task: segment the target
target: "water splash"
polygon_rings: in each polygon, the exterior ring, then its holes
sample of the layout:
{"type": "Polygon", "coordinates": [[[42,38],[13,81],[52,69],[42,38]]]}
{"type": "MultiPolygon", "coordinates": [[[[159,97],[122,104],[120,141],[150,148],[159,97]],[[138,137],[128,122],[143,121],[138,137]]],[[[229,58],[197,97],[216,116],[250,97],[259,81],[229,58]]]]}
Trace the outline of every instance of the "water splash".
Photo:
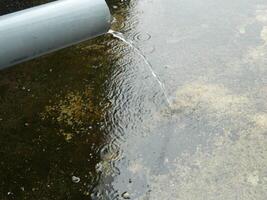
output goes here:
{"type": "Polygon", "coordinates": [[[171,103],[166,92],[164,85],[160,79],[154,71],[152,65],[148,60],[146,57],[139,48],[135,46],[131,40],[126,39],[124,35],[120,32],[115,31],[113,30],[109,30],[108,33],[112,35],[114,37],[122,41],[136,51],[136,52],[143,60],[148,67],[148,68],[152,75],[155,79],[159,85],[164,95],[169,107],[171,107],[171,103]]]}

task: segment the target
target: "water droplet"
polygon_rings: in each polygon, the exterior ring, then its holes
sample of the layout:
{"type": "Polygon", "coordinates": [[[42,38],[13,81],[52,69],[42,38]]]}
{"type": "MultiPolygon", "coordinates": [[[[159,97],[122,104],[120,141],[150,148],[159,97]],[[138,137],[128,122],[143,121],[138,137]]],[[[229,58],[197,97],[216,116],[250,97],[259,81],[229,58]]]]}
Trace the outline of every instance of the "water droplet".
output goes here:
{"type": "Polygon", "coordinates": [[[72,176],[72,181],[75,183],[79,183],[80,182],[80,178],[75,176],[72,176]]]}

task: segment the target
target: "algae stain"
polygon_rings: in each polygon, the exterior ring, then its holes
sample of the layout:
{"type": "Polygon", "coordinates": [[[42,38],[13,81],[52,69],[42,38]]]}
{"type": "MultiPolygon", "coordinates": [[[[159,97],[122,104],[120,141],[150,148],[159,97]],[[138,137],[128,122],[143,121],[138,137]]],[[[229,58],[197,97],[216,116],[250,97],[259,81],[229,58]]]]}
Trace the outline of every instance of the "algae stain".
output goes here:
{"type": "Polygon", "coordinates": [[[259,113],[255,108],[254,101],[244,96],[235,94],[223,86],[198,82],[185,85],[177,91],[177,98],[173,105],[173,109],[180,110],[177,114],[182,115],[189,113],[193,115],[198,111],[203,118],[207,118],[210,123],[210,128],[219,121],[224,129],[224,133],[216,136],[212,141],[210,151],[208,151],[204,148],[198,147],[195,153],[190,153],[185,152],[174,161],[174,168],[169,174],[161,175],[153,175],[153,181],[151,185],[152,191],[149,198],[153,199],[188,200],[188,199],[201,200],[222,200],[227,199],[231,200],[238,199],[248,200],[252,199],[263,200],[267,198],[267,165],[267,143],[266,130],[267,120],[266,113],[259,113]],[[225,118],[232,119],[235,123],[223,123],[225,118]],[[233,134],[237,135],[235,139],[232,138],[233,134]],[[241,121],[245,122],[240,126],[241,121]]]}
{"type": "Polygon", "coordinates": [[[236,95],[232,93],[223,86],[219,85],[210,84],[206,84],[202,82],[195,82],[190,84],[186,85],[179,89],[177,93],[176,98],[172,106],[173,110],[181,111],[187,113],[192,113],[192,111],[197,112],[205,112],[206,115],[212,117],[216,117],[220,118],[228,116],[238,116],[244,114],[241,112],[245,109],[250,109],[250,105],[249,100],[246,96],[236,95]]]}
{"type": "Polygon", "coordinates": [[[63,136],[66,141],[70,141],[76,134],[83,133],[87,133],[91,131],[93,124],[98,123],[104,120],[106,110],[110,105],[104,106],[105,108],[101,107],[96,103],[94,101],[91,89],[87,88],[83,91],[78,91],[70,92],[64,97],[59,97],[58,102],[51,103],[51,105],[46,105],[44,112],[41,113],[41,118],[46,121],[50,121],[54,124],[59,127],[59,134],[63,136]]]}

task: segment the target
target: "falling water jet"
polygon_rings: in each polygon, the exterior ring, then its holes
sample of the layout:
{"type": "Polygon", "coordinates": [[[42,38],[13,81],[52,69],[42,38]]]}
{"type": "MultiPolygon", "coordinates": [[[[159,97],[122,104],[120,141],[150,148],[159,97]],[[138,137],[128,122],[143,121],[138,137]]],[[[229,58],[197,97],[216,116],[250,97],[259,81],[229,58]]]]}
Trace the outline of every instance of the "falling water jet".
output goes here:
{"type": "Polygon", "coordinates": [[[137,54],[141,57],[148,67],[148,68],[152,75],[155,79],[159,85],[164,95],[169,107],[171,107],[171,103],[166,93],[166,89],[165,89],[164,85],[154,71],[152,65],[145,56],[139,48],[135,46],[131,40],[127,40],[122,33],[115,31],[110,29],[108,32],[110,34],[114,37],[122,41],[128,45],[135,50],[137,54]]]}

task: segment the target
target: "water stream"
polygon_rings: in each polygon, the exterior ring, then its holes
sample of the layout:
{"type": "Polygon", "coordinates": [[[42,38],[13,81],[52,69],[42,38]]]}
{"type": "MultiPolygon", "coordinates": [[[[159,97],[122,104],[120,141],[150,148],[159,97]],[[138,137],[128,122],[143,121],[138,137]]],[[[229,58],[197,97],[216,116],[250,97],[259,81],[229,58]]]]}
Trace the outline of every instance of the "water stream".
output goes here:
{"type": "Polygon", "coordinates": [[[165,98],[167,102],[169,107],[171,107],[171,103],[166,92],[165,86],[164,85],[158,76],[154,71],[152,65],[148,60],[141,50],[135,45],[133,43],[131,40],[126,39],[124,35],[120,32],[115,31],[113,30],[109,30],[108,33],[112,35],[114,37],[118,39],[123,42],[129,46],[142,58],[152,75],[154,77],[163,93],[165,98]]]}

